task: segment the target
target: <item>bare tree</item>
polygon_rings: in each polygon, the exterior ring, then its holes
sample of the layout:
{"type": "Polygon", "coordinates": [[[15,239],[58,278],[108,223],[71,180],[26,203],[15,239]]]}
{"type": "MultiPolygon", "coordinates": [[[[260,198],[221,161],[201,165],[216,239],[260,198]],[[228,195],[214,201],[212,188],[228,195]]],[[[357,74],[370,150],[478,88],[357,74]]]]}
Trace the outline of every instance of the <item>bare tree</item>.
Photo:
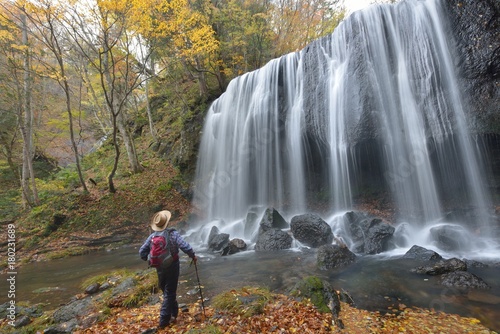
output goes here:
{"type": "Polygon", "coordinates": [[[118,167],[120,155],[120,144],[117,139],[119,132],[127,153],[130,168],[133,173],[139,173],[143,168],[139,161],[132,136],[128,128],[126,112],[130,98],[134,90],[140,86],[142,78],[141,74],[144,70],[135,59],[133,52],[136,46],[128,30],[129,7],[111,9],[100,6],[92,8],[87,8],[85,17],[74,9],[68,9],[68,14],[65,25],[73,39],[77,44],[82,55],[96,72],[100,79],[100,89],[107,109],[111,117],[112,130],[111,134],[115,152],[115,157],[112,169],[108,176],[109,192],[116,192],[113,180],[118,167]]]}
{"type": "Polygon", "coordinates": [[[24,121],[19,122],[24,145],[23,146],[23,163],[21,179],[21,183],[24,206],[35,206],[39,204],[38,194],[37,190],[34,170],[33,165],[34,150],[33,135],[33,115],[31,107],[31,79],[30,56],[30,51],[28,40],[28,28],[26,18],[26,13],[24,8],[20,8],[20,18],[22,34],[22,45],[25,46],[24,62],[23,95],[24,99],[19,109],[20,120],[23,119],[22,115],[24,110],[24,121]],[[32,201],[30,197],[29,183],[28,180],[31,180],[32,201]]]}
{"type": "Polygon", "coordinates": [[[71,90],[66,71],[65,52],[62,45],[65,39],[61,33],[61,29],[57,29],[57,18],[60,14],[61,8],[53,6],[51,1],[41,0],[38,4],[38,8],[27,15],[28,19],[32,22],[33,29],[36,29],[32,35],[38,39],[53,55],[56,61],[55,67],[48,63],[44,65],[51,71],[64,92],[69,125],[70,139],[75,159],[76,166],[79,179],[84,191],[88,192],[81,168],[80,157],[77,144],[75,139],[71,100],[71,90]]]}

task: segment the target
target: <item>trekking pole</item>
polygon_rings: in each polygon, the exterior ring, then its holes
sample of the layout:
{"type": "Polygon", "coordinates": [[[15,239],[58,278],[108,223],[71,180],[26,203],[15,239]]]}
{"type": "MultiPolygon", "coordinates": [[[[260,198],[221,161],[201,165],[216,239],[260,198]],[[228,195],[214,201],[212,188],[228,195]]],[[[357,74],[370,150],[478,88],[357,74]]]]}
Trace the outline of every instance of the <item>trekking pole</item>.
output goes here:
{"type": "Polygon", "coordinates": [[[199,288],[201,301],[202,308],[204,317],[206,318],[204,302],[204,298],[203,298],[201,285],[199,277],[197,268],[197,264],[196,261],[193,260],[192,263],[194,263],[197,280],[199,288]]]}

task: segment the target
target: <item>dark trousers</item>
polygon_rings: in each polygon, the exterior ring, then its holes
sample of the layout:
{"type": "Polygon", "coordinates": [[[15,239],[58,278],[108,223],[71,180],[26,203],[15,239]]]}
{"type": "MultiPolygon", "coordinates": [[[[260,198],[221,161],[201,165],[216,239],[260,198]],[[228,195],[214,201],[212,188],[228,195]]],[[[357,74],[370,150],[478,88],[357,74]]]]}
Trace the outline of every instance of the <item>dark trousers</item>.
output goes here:
{"type": "Polygon", "coordinates": [[[168,268],[164,269],[159,269],[157,270],[159,286],[163,293],[163,300],[162,305],[160,311],[160,325],[168,325],[172,316],[177,318],[178,312],[178,303],[176,299],[176,295],[179,277],[180,268],[180,264],[178,260],[172,263],[168,268]]]}

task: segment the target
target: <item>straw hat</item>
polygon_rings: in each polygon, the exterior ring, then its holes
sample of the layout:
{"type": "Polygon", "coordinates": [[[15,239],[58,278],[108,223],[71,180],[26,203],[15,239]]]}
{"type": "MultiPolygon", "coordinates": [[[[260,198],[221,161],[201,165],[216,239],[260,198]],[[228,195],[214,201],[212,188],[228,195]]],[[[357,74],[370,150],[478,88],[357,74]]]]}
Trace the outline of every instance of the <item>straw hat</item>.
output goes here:
{"type": "Polygon", "coordinates": [[[167,227],[171,217],[171,212],[167,210],[163,210],[156,213],[153,217],[150,225],[153,231],[162,231],[167,227]]]}

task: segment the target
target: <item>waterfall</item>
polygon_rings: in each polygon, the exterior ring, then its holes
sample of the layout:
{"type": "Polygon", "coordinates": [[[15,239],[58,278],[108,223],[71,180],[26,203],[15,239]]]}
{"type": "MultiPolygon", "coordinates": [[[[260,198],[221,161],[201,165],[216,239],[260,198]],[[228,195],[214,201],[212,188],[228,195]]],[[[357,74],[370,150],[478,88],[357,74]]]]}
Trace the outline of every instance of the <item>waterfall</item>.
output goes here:
{"type": "Polygon", "coordinates": [[[196,176],[194,207],[203,214],[203,220],[240,221],[254,208],[274,207],[286,216],[312,211],[331,214],[354,209],[356,199],[373,187],[387,190],[391,195],[401,221],[413,221],[422,228],[443,220],[450,207],[476,209],[477,230],[488,236],[488,211],[490,201],[483,178],[482,158],[467,127],[469,121],[453,63],[453,44],[440,1],[427,0],[422,1],[402,1],[396,4],[374,5],[352,14],[337,27],[333,34],[312,43],[302,50],[273,60],[261,68],[231,80],[227,90],[209,107],[201,141],[196,176]]]}

